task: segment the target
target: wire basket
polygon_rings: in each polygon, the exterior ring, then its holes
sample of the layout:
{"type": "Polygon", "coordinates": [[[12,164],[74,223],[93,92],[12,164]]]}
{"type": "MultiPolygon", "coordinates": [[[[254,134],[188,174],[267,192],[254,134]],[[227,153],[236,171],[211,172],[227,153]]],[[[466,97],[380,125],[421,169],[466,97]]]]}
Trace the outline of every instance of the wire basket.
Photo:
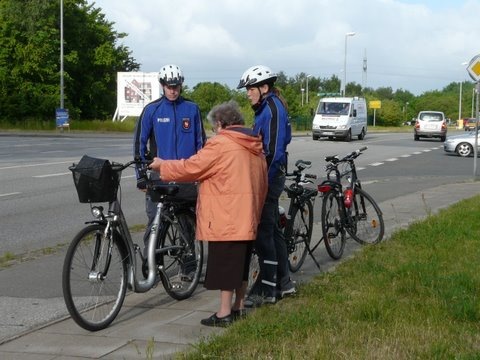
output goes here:
{"type": "Polygon", "coordinates": [[[121,177],[121,170],[114,168],[109,160],[95,158],[84,155],[78,164],[74,164],[68,168],[72,171],[74,183],[76,188],[80,203],[107,202],[115,201],[121,177]]]}

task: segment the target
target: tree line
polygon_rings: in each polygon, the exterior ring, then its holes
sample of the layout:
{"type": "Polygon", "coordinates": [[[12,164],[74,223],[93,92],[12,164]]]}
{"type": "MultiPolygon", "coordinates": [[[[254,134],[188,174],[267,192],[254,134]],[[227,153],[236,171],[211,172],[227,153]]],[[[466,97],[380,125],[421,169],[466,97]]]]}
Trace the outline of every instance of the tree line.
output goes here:
{"type": "MultiPolygon", "coordinates": [[[[60,1],[44,0],[0,0],[0,122],[14,124],[29,121],[54,121],[55,110],[60,103],[60,1]]],[[[86,0],[63,0],[64,44],[64,102],[72,120],[110,120],[115,112],[117,95],[117,72],[138,71],[140,67],[129,48],[119,43],[128,34],[116,32],[113,22],[108,21],[100,8],[88,4],[86,0]]],[[[364,96],[367,101],[380,100],[382,105],[376,112],[376,126],[399,126],[411,119],[421,110],[442,110],[452,121],[462,117],[470,117],[474,83],[466,81],[462,85],[462,116],[458,114],[459,105],[460,83],[452,82],[441,90],[429,91],[417,96],[405,89],[394,90],[390,87],[370,88],[351,82],[346,85],[346,96],[364,96]]],[[[301,73],[289,78],[284,72],[280,72],[276,85],[287,102],[292,122],[302,123],[308,128],[320,96],[339,92],[341,81],[336,75],[324,78],[309,76],[307,85],[307,74],[301,73]]],[[[197,102],[204,117],[215,104],[232,99],[239,101],[248,123],[253,117],[245,93],[216,82],[200,82],[192,88],[185,87],[183,95],[197,102]]],[[[373,117],[373,111],[369,109],[369,117],[373,117]]]]}

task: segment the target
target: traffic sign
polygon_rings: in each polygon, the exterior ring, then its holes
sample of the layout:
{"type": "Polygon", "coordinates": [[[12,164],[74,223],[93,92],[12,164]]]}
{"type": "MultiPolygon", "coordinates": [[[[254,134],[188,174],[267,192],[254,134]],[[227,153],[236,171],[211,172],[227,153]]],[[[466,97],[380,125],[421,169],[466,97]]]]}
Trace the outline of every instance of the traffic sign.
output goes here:
{"type": "Polygon", "coordinates": [[[470,62],[467,67],[467,70],[472,79],[477,82],[480,81],[480,55],[475,55],[470,62]]]}
{"type": "Polygon", "coordinates": [[[369,102],[369,108],[372,109],[380,109],[381,107],[381,101],[379,100],[374,100],[369,102]]]}
{"type": "Polygon", "coordinates": [[[56,108],[56,126],[59,127],[67,127],[69,122],[69,116],[68,109],[58,108],[56,108]]]}

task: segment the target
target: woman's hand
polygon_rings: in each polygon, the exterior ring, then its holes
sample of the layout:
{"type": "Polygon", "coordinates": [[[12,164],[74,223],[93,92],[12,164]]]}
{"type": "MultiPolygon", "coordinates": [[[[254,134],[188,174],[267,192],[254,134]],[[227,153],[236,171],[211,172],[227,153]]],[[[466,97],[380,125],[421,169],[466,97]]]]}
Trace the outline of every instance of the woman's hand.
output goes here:
{"type": "Polygon", "coordinates": [[[161,163],[163,160],[157,157],[156,156],[153,160],[153,161],[149,166],[149,168],[157,172],[160,172],[160,167],[161,163]]]}

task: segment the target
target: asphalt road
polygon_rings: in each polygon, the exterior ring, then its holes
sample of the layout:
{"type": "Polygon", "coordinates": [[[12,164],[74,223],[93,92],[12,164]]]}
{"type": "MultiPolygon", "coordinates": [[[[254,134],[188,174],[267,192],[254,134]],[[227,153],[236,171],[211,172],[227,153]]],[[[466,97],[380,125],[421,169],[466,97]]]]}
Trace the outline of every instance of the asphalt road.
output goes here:
{"type": "MultiPolygon", "coordinates": [[[[18,254],[68,243],[75,233],[81,229],[84,222],[90,219],[89,205],[79,203],[68,166],[80,159],[83,153],[124,163],[131,158],[132,147],[130,134],[112,136],[72,135],[66,134],[59,136],[0,136],[0,217],[1,239],[0,255],[6,252],[18,254]]],[[[366,188],[379,202],[412,191],[420,190],[433,186],[473,178],[473,158],[462,158],[444,153],[441,143],[437,140],[414,141],[411,133],[378,133],[368,135],[364,141],[355,140],[349,143],[325,140],[315,142],[308,136],[294,138],[289,148],[291,169],[297,159],[311,160],[313,164],[311,171],[321,179],[324,175],[324,156],[336,154],[342,155],[366,145],[370,148],[357,159],[358,172],[366,188]]],[[[133,169],[126,169],[122,177],[122,196],[125,214],[130,225],[141,224],[145,221],[143,195],[140,191],[136,190],[133,169]]]]}
{"type": "MultiPolygon", "coordinates": [[[[106,158],[120,162],[127,162],[131,156],[131,137],[124,135],[107,136],[75,135],[64,134],[60,136],[0,136],[0,227],[1,231],[0,256],[8,251],[16,254],[35,249],[43,249],[61,244],[67,244],[90,217],[88,204],[79,204],[68,166],[80,159],[83,154],[106,158]]],[[[289,147],[291,168],[297,159],[312,160],[312,173],[318,174],[320,182],[325,173],[323,168],[325,155],[342,155],[366,145],[368,149],[356,162],[365,188],[379,203],[404,195],[442,185],[473,179],[473,158],[463,158],[445,154],[441,143],[436,140],[413,141],[413,134],[377,134],[367,134],[366,140],[347,143],[324,140],[315,142],[309,136],[295,137],[289,147]]],[[[0,323],[0,340],[14,333],[67,315],[61,289],[61,272],[65,246],[57,252],[0,271],[0,312],[5,315],[0,323]]],[[[133,170],[124,172],[122,180],[123,205],[129,225],[142,224],[145,220],[143,194],[135,189],[133,170]]],[[[315,205],[315,217],[318,222],[321,202],[317,201],[315,205]]],[[[142,234],[136,234],[137,241],[142,234]]]]}

